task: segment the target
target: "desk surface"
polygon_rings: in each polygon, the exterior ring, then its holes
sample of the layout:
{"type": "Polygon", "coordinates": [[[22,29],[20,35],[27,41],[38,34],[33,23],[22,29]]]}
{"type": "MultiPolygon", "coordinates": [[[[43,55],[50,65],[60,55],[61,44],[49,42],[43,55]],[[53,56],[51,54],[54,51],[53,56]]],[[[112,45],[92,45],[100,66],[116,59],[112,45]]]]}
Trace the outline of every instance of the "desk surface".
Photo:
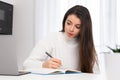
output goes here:
{"type": "Polygon", "coordinates": [[[80,74],[66,74],[52,75],[42,75],[30,74],[19,76],[4,76],[0,75],[0,80],[106,80],[105,77],[99,74],[92,74],[82,73],[80,74]]]}

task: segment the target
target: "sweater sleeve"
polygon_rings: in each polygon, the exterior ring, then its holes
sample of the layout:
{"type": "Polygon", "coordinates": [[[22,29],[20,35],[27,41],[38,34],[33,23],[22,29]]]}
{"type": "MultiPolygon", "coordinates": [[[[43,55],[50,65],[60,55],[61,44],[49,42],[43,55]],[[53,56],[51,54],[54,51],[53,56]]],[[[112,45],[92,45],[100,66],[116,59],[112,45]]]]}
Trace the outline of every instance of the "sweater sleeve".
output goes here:
{"type": "Polygon", "coordinates": [[[49,57],[44,53],[46,52],[50,53],[52,56],[53,50],[53,48],[51,43],[47,41],[43,40],[41,41],[35,46],[30,55],[25,61],[23,64],[23,69],[26,70],[32,70],[42,68],[42,66],[43,62],[47,60],[49,57]]]}

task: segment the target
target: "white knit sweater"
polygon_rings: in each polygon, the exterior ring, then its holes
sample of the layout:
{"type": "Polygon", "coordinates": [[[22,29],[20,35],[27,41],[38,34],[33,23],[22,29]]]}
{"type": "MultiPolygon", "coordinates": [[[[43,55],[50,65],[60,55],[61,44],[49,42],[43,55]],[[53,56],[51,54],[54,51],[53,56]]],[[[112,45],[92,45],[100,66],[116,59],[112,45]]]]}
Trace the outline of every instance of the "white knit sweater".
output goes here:
{"type": "Polygon", "coordinates": [[[43,62],[49,59],[49,57],[44,53],[46,52],[50,53],[53,57],[60,59],[62,63],[62,68],[74,69],[78,69],[79,54],[78,52],[79,50],[78,46],[78,42],[76,38],[72,39],[68,37],[67,36],[65,33],[61,32],[57,33],[55,33],[55,34],[48,37],[40,41],[35,47],[28,58],[26,60],[23,65],[24,69],[30,70],[33,69],[37,69],[42,68],[42,66],[43,62]]]}

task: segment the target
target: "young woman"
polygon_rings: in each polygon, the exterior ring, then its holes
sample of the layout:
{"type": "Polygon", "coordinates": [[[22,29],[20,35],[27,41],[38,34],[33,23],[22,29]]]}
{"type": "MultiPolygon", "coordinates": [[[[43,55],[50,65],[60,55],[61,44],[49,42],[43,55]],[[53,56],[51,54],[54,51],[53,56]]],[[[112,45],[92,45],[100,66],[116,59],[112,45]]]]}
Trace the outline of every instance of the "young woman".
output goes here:
{"type": "Polygon", "coordinates": [[[96,72],[97,62],[97,57],[93,41],[92,28],[92,24],[90,15],[88,9],[82,6],[78,5],[77,5],[75,6],[74,6],[67,11],[64,17],[62,25],[63,26],[62,31],[59,32],[52,35],[41,41],[36,45],[31,54],[24,63],[24,69],[31,69],[48,68],[52,68],[54,69],[62,67],[62,68],[66,68],[80,70],[81,72],[85,72],[90,73],[96,72]],[[46,52],[50,54],[52,57],[51,59],[47,54],[46,56],[46,52]]]}

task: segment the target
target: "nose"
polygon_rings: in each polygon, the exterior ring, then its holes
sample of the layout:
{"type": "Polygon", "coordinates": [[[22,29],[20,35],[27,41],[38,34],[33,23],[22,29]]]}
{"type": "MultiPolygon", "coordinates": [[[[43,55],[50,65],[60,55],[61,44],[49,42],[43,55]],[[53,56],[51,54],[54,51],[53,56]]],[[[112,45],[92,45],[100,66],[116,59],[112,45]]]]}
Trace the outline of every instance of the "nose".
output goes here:
{"type": "Polygon", "coordinates": [[[71,32],[75,31],[74,30],[74,26],[71,26],[70,29],[71,32]]]}

